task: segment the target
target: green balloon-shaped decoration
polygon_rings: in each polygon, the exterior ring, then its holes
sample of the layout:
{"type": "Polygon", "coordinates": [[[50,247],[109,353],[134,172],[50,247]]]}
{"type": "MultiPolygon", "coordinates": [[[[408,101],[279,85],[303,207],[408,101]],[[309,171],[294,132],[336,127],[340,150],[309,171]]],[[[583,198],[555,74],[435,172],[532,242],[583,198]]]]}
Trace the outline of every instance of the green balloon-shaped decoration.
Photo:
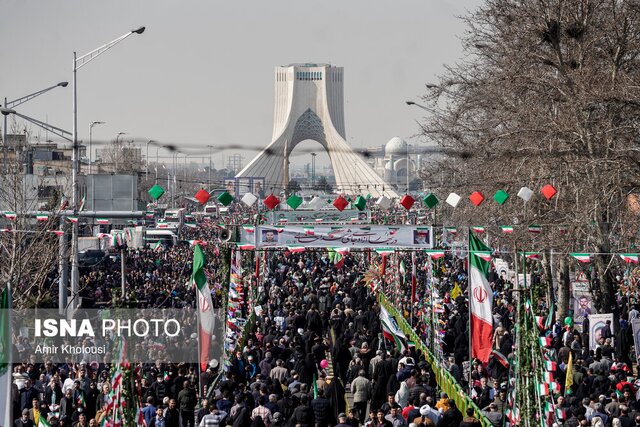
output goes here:
{"type": "Polygon", "coordinates": [[[571,326],[573,322],[572,318],[570,317],[566,317],[564,320],[565,325],[567,326],[571,326]]]}

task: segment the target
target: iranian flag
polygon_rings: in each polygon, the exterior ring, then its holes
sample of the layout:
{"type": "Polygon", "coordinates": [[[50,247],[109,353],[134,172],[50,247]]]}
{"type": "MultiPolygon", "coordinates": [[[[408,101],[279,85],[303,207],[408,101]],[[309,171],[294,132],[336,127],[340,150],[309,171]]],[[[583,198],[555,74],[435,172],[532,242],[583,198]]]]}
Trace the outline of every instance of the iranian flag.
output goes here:
{"type": "Polygon", "coordinates": [[[255,231],[255,226],[249,225],[243,225],[243,230],[248,233],[254,233],[255,231]]]}
{"type": "Polygon", "coordinates": [[[161,241],[157,241],[153,247],[153,251],[159,251],[157,250],[161,249],[162,245],[161,241]]]}
{"type": "Polygon", "coordinates": [[[67,219],[68,220],[73,223],[78,223],[78,217],[68,216],[67,219]]]}
{"type": "Polygon", "coordinates": [[[491,250],[480,241],[473,233],[469,233],[470,262],[469,269],[469,277],[471,328],[472,357],[480,359],[484,364],[488,361],[492,348],[492,307],[493,293],[488,282],[488,277],[490,266],[490,256],[491,250]],[[489,253],[489,261],[479,255],[482,253],[489,253]]]}
{"type": "Polygon", "coordinates": [[[64,231],[60,230],[47,230],[47,231],[52,233],[58,236],[60,236],[64,234],[64,231]]]}
{"type": "Polygon", "coordinates": [[[444,227],[444,230],[451,234],[456,235],[457,233],[457,228],[455,227],[444,227]]]}
{"type": "Polygon", "coordinates": [[[287,249],[289,252],[294,253],[304,252],[305,251],[305,247],[303,246],[288,246],[287,249]]]}
{"type": "Polygon", "coordinates": [[[540,254],[537,252],[525,252],[525,256],[527,259],[540,260],[540,254]]]}
{"type": "Polygon", "coordinates": [[[340,269],[344,264],[344,255],[350,252],[350,249],[347,247],[339,247],[335,248],[328,248],[328,257],[331,262],[333,262],[335,268],[340,269]]]}
{"type": "Polygon", "coordinates": [[[394,342],[398,349],[402,352],[407,348],[406,341],[406,336],[399,327],[394,317],[382,306],[380,306],[380,318],[382,326],[383,334],[386,339],[394,342]]]}
{"type": "Polygon", "coordinates": [[[105,218],[96,218],[96,222],[97,224],[104,225],[109,224],[109,219],[105,218]]]}
{"type": "Polygon", "coordinates": [[[432,259],[437,259],[442,258],[446,255],[445,254],[444,250],[425,250],[425,253],[432,259]]]}
{"type": "Polygon", "coordinates": [[[45,415],[41,414],[40,414],[39,418],[38,425],[37,427],[51,427],[50,423],[47,420],[45,415]]]}
{"type": "Polygon", "coordinates": [[[12,377],[11,366],[12,359],[11,332],[10,328],[11,320],[11,299],[9,286],[0,294],[0,407],[5,409],[4,413],[0,413],[0,425],[11,427],[15,424],[11,418],[11,411],[7,409],[12,407],[12,377]]]}
{"type": "Polygon", "coordinates": [[[198,295],[198,308],[200,332],[200,365],[203,372],[207,368],[209,361],[209,350],[215,322],[211,294],[204,271],[205,257],[199,244],[194,249],[192,281],[196,284],[198,295]]]}
{"type": "Polygon", "coordinates": [[[255,249],[255,245],[251,243],[240,243],[239,245],[238,243],[238,248],[242,250],[251,250],[255,249]]]}
{"type": "Polygon", "coordinates": [[[43,215],[40,214],[36,215],[36,220],[39,221],[47,221],[49,219],[48,215],[43,215]]]}
{"type": "Polygon", "coordinates": [[[621,259],[625,262],[627,263],[631,263],[638,264],[639,260],[638,255],[637,253],[623,253],[625,254],[620,254],[621,259]]]}
{"type": "Polygon", "coordinates": [[[571,253],[570,255],[580,262],[583,263],[589,263],[591,260],[591,255],[588,253],[571,253]]]}
{"type": "Polygon", "coordinates": [[[305,226],[303,227],[305,235],[313,235],[315,234],[313,226],[305,226]]]}
{"type": "Polygon", "coordinates": [[[549,384],[539,383],[537,385],[537,390],[540,396],[548,396],[549,394],[549,384]]]}
{"type": "Polygon", "coordinates": [[[528,232],[536,234],[540,233],[542,228],[538,225],[530,225],[528,228],[528,232]]]}
{"type": "Polygon", "coordinates": [[[539,337],[539,342],[541,346],[546,347],[550,347],[552,343],[552,338],[550,337],[539,337]]]}
{"type": "Polygon", "coordinates": [[[481,226],[473,226],[471,228],[474,233],[484,233],[485,231],[485,227],[481,226]]]}
{"type": "Polygon", "coordinates": [[[535,316],[536,323],[538,327],[542,330],[546,329],[545,326],[545,317],[543,316],[535,316]]]}
{"type": "Polygon", "coordinates": [[[392,248],[376,248],[375,250],[379,255],[386,256],[393,254],[396,251],[392,248]]]}
{"type": "Polygon", "coordinates": [[[17,214],[15,212],[9,211],[5,211],[4,214],[5,217],[10,220],[14,220],[17,218],[17,214]]]}
{"type": "Polygon", "coordinates": [[[557,368],[557,366],[556,362],[550,361],[546,360],[548,361],[544,361],[544,365],[546,370],[551,372],[555,372],[557,368]]]}
{"type": "Polygon", "coordinates": [[[509,234],[514,232],[514,227],[512,226],[500,226],[501,229],[503,233],[509,234]]]}

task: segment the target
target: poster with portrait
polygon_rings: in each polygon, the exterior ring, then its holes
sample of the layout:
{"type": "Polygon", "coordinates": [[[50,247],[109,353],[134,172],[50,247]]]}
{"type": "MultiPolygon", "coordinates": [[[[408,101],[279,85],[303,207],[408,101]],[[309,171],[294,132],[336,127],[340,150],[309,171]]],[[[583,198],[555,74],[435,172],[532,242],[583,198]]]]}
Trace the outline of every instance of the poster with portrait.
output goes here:
{"type": "MultiPolygon", "coordinates": [[[[611,321],[612,334],[616,334],[613,328],[613,316],[612,312],[607,314],[593,314],[589,316],[589,346],[590,350],[594,350],[598,344],[598,341],[601,337],[603,332],[602,331],[605,326],[607,321],[611,321]]],[[[612,346],[614,345],[612,337],[612,346]]]]}
{"type": "Polygon", "coordinates": [[[585,317],[589,316],[590,321],[592,315],[596,314],[592,296],[590,292],[581,288],[573,288],[573,316],[574,324],[579,332],[587,332],[582,330],[582,327],[585,317]]]}
{"type": "Polygon", "coordinates": [[[632,324],[632,328],[634,340],[634,345],[636,357],[637,360],[640,361],[640,319],[633,319],[631,323],[632,324]]]}
{"type": "Polygon", "coordinates": [[[261,242],[263,246],[274,246],[278,244],[279,240],[279,234],[277,230],[270,229],[266,228],[268,229],[261,229],[261,242]]]}

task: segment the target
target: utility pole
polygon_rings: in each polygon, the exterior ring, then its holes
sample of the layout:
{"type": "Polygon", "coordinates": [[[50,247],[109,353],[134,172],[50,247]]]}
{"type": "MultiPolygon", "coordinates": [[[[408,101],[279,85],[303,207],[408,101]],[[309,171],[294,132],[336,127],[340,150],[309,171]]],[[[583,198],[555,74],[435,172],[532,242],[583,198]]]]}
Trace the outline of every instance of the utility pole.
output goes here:
{"type": "Polygon", "coordinates": [[[212,150],[213,146],[212,145],[208,145],[209,151],[209,161],[208,180],[208,187],[207,191],[211,192],[211,185],[212,165],[212,150]]]}
{"type": "Polygon", "coordinates": [[[121,262],[121,295],[124,300],[126,293],[126,251],[124,247],[124,246],[120,248],[121,262]]]}
{"type": "Polygon", "coordinates": [[[311,154],[312,158],[311,173],[311,183],[312,189],[315,185],[315,159],[317,154],[313,152],[311,154]]]}
{"type": "MultiPolygon", "coordinates": [[[[63,315],[65,312],[67,304],[68,280],[68,248],[67,233],[64,233],[59,236],[59,264],[58,297],[59,314],[63,315]]],[[[64,230],[64,217],[60,216],[60,230],[64,230]]]]}

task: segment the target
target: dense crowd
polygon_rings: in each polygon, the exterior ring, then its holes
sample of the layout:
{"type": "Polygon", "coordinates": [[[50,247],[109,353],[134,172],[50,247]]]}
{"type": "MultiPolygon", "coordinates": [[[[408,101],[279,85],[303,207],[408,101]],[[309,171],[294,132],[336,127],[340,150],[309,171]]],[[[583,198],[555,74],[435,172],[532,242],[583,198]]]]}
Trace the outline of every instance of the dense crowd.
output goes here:
{"type": "MultiPolygon", "coordinates": [[[[441,358],[440,364],[462,385],[481,412],[461,413],[452,398],[438,388],[431,365],[415,346],[401,347],[383,337],[379,317],[380,307],[363,275],[370,267],[371,255],[355,252],[344,257],[344,265],[337,267],[325,251],[290,252],[269,251],[258,277],[245,274],[246,286],[254,285],[258,292],[252,307],[261,307],[247,339],[220,368],[215,362],[202,373],[196,365],[163,362],[162,353],[154,354],[155,362],[135,364],[135,392],[147,427],[229,426],[377,426],[434,426],[439,427],[478,426],[480,415],[496,427],[508,424],[509,397],[514,385],[508,360],[514,358],[515,307],[510,280],[492,269],[488,278],[494,293],[494,352],[487,363],[469,359],[469,347],[466,263],[448,252],[444,258],[431,262],[421,253],[416,258],[416,301],[412,306],[410,272],[397,282],[397,269],[389,269],[381,291],[390,296],[430,349],[441,358]]],[[[553,407],[553,423],[565,426],[640,426],[639,382],[633,374],[633,339],[630,322],[640,314],[633,298],[618,293],[614,325],[608,325],[595,349],[589,349],[588,332],[558,319],[538,332],[552,341],[544,352],[545,358],[557,365],[553,381],[561,386],[546,398],[553,407]],[[572,383],[565,389],[570,354],[572,383]]],[[[120,295],[120,260],[117,252],[81,274],[82,303],[92,307],[126,306],[144,308],[193,308],[196,294],[190,282],[193,252],[188,240],[215,241],[221,219],[212,219],[182,230],[181,243],[154,248],[126,249],[126,295],[120,295]]],[[[13,413],[16,427],[35,427],[43,416],[52,426],[97,426],[106,415],[112,367],[106,360],[67,360],[63,363],[35,363],[29,342],[23,337],[14,337],[16,360],[26,361],[14,366],[13,413]]],[[[208,262],[205,268],[216,309],[224,306],[223,274],[227,274],[215,243],[204,246],[208,262]]],[[[548,312],[553,302],[542,298],[532,308],[538,313],[548,312]]],[[[235,212],[238,221],[249,222],[248,212],[235,212]]],[[[197,346],[195,335],[193,341],[174,345],[197,346]]],[[[539,283],[540,277],[534,272],[532,281],[539,283]]],[[[143,347],[137,350],[145,353],[153,350],[143,347]]]]}

